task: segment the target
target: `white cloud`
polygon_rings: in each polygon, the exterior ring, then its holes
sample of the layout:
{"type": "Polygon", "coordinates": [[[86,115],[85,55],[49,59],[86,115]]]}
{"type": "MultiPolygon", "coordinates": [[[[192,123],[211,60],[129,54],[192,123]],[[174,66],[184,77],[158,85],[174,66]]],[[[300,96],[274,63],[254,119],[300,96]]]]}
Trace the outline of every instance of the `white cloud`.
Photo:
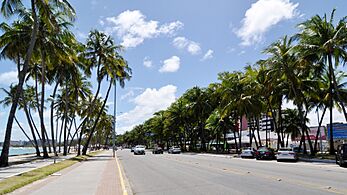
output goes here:
{"type": "Polygon", "coordinates": [[[149,57],[145,57],[143,61],[143,65],[148,68],[152,67],[153,64],[152,63],[151,59],[149,57]]]}
{"type": "Polygon", "coordinates": [[[172,22],[167,24],[159,25],[159,21],[150,20],[146,20],[146,16],[142,14],[139,10],[128,10],[123,12],[117,16],[113,17],[108,17],[104,23],[107,23],[109,26],[105,28],[108,34],[115,33],[122,41],[121,45],[128,48],[137,46],[143,43],[145,39],[148,39],[156,37],[160,35],[173,35],[175,32],[183,27],[183,23],[179,21],[172,22]]]}
{"type": "Polygon", "coordinates": [[[213,55],[214,51],[210,49],[209,49],[202,58],[201,60],[203,61],[213,58],[213,55]]]}
{"type": "Polygon", "coordinates": [[[159,72],[174,72],[178,71],[178,70],[180,67],[180,58],[176,56],[172,56],[171,58],[165,60],[162,67],[159,70],[159,72]]]}
{"type": "Polygon", "coordinates": [[[177,87],[173,85],[168,85],[158,89],[152,88],[148,88],[141,94],[136,97],[133,101],[135,104],[135,108],[117,117],[118,125],[117,129],[118,133],[123,133],[127,130],[129,130],[136,125],[140,124],[151,117],[155,112],[165,109],[169,106],[174,102],[176,97],[175,94],[177,90],[177,87]]]}
{"type": "Polygon", "coordinates": [[[236,55],[240,56],[245,54],[247,52],[243,50],[241,51],[236,55]]]}
{"type": "Polygon", "coordinates": [[[19,73],[16,71],[8,71],[10,72],[5,72],[0,74],[0,84],[7,85],[9,85],[13,83],[17,83],[18,81],[17,74],[19,73]]]}
{"type": "Polygon", "coordinates": [[[242,39],[241,45],[248,46],[252,44],[261,42],[263,38],[264,33],[268,31],[271,27],[275,25],[281,21],[291,19],[294,17],[298,16],[297,8],[299,4],[298,3],[294,4],[288,0],[259,0],[251,5],[251,7],[246,11],[245,16],[242,21],[242,27],[235,32],[238,37],[242,39]]]}
{"type": "Polygon", "coordinates": [[[127,98],[130,98],[134,96],[135,94],[133,90],[130,90],[130,91],[123,95],[122,95],[120,99],[123,100],[127,98]]]}
{"type": "Polygon", "coordinates": [[[195,55],[199,54],[201,52],[201,48],[199,43],[192,41],[184,37],[177,37],[173,40],[172,44],[178,49],[180,49],[187,50],[190,54],[195,55]]]}

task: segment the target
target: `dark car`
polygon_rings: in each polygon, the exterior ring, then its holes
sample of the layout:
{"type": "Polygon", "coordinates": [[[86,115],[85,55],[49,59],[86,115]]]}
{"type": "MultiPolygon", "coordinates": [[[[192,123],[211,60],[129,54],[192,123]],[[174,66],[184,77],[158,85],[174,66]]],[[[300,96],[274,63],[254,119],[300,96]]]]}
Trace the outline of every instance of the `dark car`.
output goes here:
{"type": "Polygon", "coordinates": [[[153,154],[163,154],[163,149],[160,147],[154,147],[154,149],[152,151],[153,154]]]}
{"type": "Polygon", "coordinates": [[[342,167],[346,166],[347,164],[347,144],[342,144],[337,147],[336,156],[336,164],[338,164],[342,167]]]}
{"type": "Polygon", "coordinates": [[[274,160],[275,158],[275,153],[273,149],[272,148],[264,147],[260,147],[255,153],[255,158],[258,160],[263,159],[274,160]]]}

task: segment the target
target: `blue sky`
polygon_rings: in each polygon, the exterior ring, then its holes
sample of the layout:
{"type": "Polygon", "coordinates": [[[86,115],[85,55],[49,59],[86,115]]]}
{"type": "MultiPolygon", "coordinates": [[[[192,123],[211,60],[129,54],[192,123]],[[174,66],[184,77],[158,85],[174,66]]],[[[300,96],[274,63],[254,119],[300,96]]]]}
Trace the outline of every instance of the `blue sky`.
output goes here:
{"type": "MultiPolygon", "coordinates": [[[[260,52],[270,43],[285,35],[292,35],[297,32],[296,25],[316,14],[330,13],[333,8],[337,8],[336,19],[343,17],[347,9],[347,2],[343,0],[307,0],[303,1],[285,0],[244,0],[240,1],[220,0],[216,1],[208,0],[177,0],[173,1],[145,0],[129,0],[125,1],[119,0],[70,0],[77,12],[77,19],[73,30],[79,40],[83,42],[91,29],[99,29],[113,36],[117,43],[125,46],[124,55],[133,71],[133,78],[127,83],[124,89],[117,88],[118,133],[121,133],[151,117],[153,113],[167,107],[188,89],[194,86],[206,87],[209,83],[217,82],[217,73],[224,71],[242,70],[245,65],[251,64],[264,57],[260,52]]],[[[16,82],[15,65],[8,61],[0,61],[0,87],[8,87],[10,83],[16,82]]],[[[0,138],[2,141],[8,114],[8,109],[0,107],[0,138]]],[[[13,133],[13,139],[24,139],[21,133],[15,125],[13,133]]],[[[113,113],[114,98],[112,94],[108,102],[109,112],[113,113]]],[[[26,122],[20,110],[17,116],[27,129],[26,122]]],[[[316,125],[316,114],[310,112],[311,124],[316,125]]],[[[335,121],[343,121],[341,114],[335,113],[335,121]]],[[[106,94],[106,82],[101,93],[106,94]]],[[[96,82],[93,76],[92,81],[96,89],[96,82]]],[[[4,94],[0,92],[1,100],[4,94]]],[[[45,120],[49,120],[48,114],[45,120]]],[[[288,107],[292,106],[288,103],[288,107]]]]}

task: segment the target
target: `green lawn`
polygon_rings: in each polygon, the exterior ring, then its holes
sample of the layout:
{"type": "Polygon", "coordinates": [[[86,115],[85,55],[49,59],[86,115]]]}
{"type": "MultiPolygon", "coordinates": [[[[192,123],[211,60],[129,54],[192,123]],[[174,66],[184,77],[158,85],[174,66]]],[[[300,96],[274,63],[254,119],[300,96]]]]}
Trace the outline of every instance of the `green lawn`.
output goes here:
{"type": "Polygon", "coordinates": [[[29,184],[33,182],[44,178],[48,176],[65,168],[69,167],[78,162],[82,161],[87,160],[87,158],[95,155],[101,151],[95,151],[97,152],[92,152],[85,156],[74,157],[57,163],[53,164],[40,168],[15,176],[0,181],[0,195],[8,193],[29,184]]]}

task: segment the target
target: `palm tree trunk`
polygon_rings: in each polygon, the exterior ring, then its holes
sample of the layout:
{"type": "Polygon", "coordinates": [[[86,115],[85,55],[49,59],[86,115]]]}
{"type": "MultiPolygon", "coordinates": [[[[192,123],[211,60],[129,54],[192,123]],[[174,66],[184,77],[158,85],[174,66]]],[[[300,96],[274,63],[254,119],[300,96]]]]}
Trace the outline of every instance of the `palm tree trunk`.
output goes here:
{"type": "Polygon", "coordinates": [[[242,120],[242,114],[240,117],[240,122],[239,137],[239,147],[241,150],[242,146],[242,127],[243,129],[242,120]]]}
{"type": "Polygon", "coordinates": [[[56,145],[56,141],[54,135],[54,110],[55,98],[58,86],[59,86],[59,81],[61,79],[58,79],[58,81],[57,81],[53,91],[52,97],[51,108],[50,119],[51,131],[52,143],[54,155],[57,156],[56,145]]]}
{"type": "Polygon", "coordinates": [[[109,96],[110,90],[112,86],[113,82],[113,79],[111,79],[106,95],[105,99],[96,119],[90,133],[86,143],[85,144],[83,148],[82,153],[84,155],[86,155],[88,147],[90,143],[92,137],[96,128],[97,124],[99,121],[101,115],[104,109],[109,96]]]}
{"type": "Polygon", "coordinates": [[[236,131],[235,130],[233,131],[235,146],[236,152],[239,153],[238,145],[236,135],[236,131]]]}
{"type": "Polygon", "coordinates": [[[66,156],[67,154],[67,143],[68,137],[67,132],[68,116],[67,117],[68,109],[68,80],[66,76],[65,79],[65,107],[64,114],[65,118],[64,129],[64,140],[63,155],[66,156]]]}
{"type": "Polygon", "coordinates": [[[324,117],[325,114],[327,109],[327,107],[326,105],[323,111],[323,113],[319,122],[319,125],[317,130],[316,137],[314,144],[314,150],[313,150],[315,154],[317,151],[317,145],[318,137],[320,132],[320,128],[322,124],[324,117]]]}
{"type": "Polygon", "coordinates": [[[14,96],[10,110],[6,128],[4,141],[0,158],[0,167],[3,167],[8,166],[8,162],[10,143],[13,123],[18,104],[20,95],[22,94],[24,81],[29,67],[29,65],[37,38],[37,34],[39,26],[38,20],[37,18],[35,4],[36,6],[36,0],[31,0],[31,9],[33,21],[33,29],[31,33],[29,46],[27,50],[25,59],[21,73],[19,75],[19,80],[16,91],[16,95],[14,96]]]}
{"type": "Polygon", "coordinates": [[[259,133],[260,129],[259,119],[260,118],[256,117],[257,132],[257,134],[259,142],[259,146],[262,147],[261,137],[260,136],[260,131],[259,133]]]}
{"type": "Polygon", "coordinates": [[[39,116],[40,116],[41,130],[42,143],[43,154],[43,158],[48,158],[49,156],[47,151],[46,142],[46,135],[45,137],[46,131],[44,121],[43,112],[44,114],[44,106],[45,98],[44,100],[45,94],[45,75],[46,57],[44,52],[41,52],[42,62],[41,82],[41,88],[42,86],[41,95],[41,100],[39,116]]]}
{"type": "Polygon", "coordinates": [[[59,142],[59,154],[61,151],[61,139],[64,125],[66,119],[64,118],[62,118],[62,121],[60,129],[59,142]]]}
{"type": "Polygon", "coordinates": [[[330,83],[329,87],[330,95],[330,114],[330,133],[329,146],[330,144],[329,150],[329,154],[334,155],[335,153],[334,145],[333,132],[333,95],[334,97],[333,88],[333,77],[334,71],[332,65],[332,58],[331,54],[328,55],[329,67],[329,75],[330,83]]]}
{"type": "MultiPolygon", "coordinates": [[[[40,156],[40,152],[38,144],[35,133],[34,128],[31,121],[28,110],[26,105],[24,105],[24,110],[27,120],[28,123],[31,130],[32,135],[34,143],[35,143],[36,156],[40,157],[38,156],[40,156]]],[[[24,104],[26,104],[25,101],[24,104]]]]}
{"type": "Polygon", "coordinates": [[[27,134],[23,128],[18,121],[16,117],[15,116],[15,120],[17,124],[25,136],[29,141],[33,147],[37,147],[36,146],[31,139],[27,134]]]}
{"type": "Polygon", "coordinates": [[[35,122],[31,113],[30,107],[28,110],[29,116],[31,120],[31,121],[36,133],[37,133],[37,135],[40,141],[40,143],[42,139],[38,130],[36,126],[35,122]]]}

